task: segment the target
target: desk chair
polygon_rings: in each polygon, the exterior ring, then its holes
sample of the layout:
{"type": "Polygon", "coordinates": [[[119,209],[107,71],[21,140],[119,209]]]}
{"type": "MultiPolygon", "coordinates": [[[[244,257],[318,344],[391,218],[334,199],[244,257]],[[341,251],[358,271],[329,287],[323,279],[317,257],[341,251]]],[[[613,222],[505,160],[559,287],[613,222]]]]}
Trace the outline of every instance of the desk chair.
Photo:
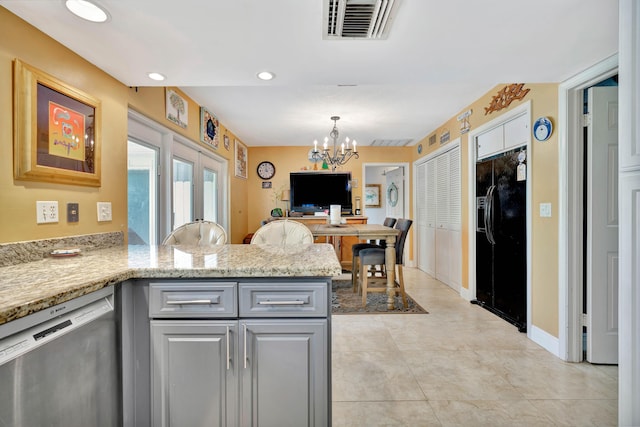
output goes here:
{"type": "MultiPolygon", "coordinates": [[[[368,277],[367,267],[371,265],[384,265],[386,261],[385,252],[385,248],[367,248],[360,250],[359,255],[360,261],[358,282],[362,296],[362,305],[366,307],[366,300],[367,292],[386,292],[386,272],[384,272],[383,277],[368,277]],[[376,284],[382,282],[384,286],[369,286],[370,282],[376,284]]],[[[397,273],[395,287],[395,292],[401,294],[404,307],[407,308],[407,300],[404,286],[403,271],[403,255],[406,238],[413,221],[408,219],[398,219],[395,226],[396,229],[400,230],[400,234],[397,238],[395,246],[396,256],[395,264],[397,273]]]]}
{"type": "Polygon", "coordinates": [[[164,245],[196,245],[200,246],[217,245],[225,244],[227,240],[227,234],[223,227],[214,222],[202,220],[197,220],[193,222],[184,224],[177,228],[166,237],[162,243],[164,245]]]}

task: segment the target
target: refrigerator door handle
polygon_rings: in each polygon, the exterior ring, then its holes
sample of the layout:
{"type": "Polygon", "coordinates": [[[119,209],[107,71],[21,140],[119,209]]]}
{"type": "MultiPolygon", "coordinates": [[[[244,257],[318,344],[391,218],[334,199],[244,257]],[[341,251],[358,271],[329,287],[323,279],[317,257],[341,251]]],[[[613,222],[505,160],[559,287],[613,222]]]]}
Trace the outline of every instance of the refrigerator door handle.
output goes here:
{"type": "Polygon", "coordinates": [[[495,240],[493,234],[493,194],[496,187],[495,185],[491,185],[487,191],[486,198],[486,205],[484,213],[484,217],[485,233],[488,240],[490,244],[495,245],[495,240]]]}

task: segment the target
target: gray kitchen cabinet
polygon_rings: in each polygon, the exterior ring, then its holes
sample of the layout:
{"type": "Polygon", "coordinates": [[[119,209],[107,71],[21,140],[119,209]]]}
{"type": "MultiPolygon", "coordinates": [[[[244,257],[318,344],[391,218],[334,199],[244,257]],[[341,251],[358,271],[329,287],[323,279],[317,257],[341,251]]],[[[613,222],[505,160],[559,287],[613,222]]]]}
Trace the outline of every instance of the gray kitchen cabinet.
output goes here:
{"type": "Polygon", "coordinates": [[[152,375],[152,426],[237,426],[238,363],[237,358],[237,321],[181,320],[152,320],[151,325],[152,359],[151,363],[152,375]]]}
{"type": "Polygon", "coordinates": [[[242,347],[246,354],[245,362],[241,368],[241,426],[277,427],[322,426],[329,425],[328,417],[328,387],[327,321],[323,319],[304,319],[294,320],[271,319],[269,320],[240,320],[240,327],[243,340],[242,347]]]}
{"type": "Polygon", "coordinates": [[[150,399],[151,425],[165,427],[195,425],[220,426],[296,426],[322,427],[331,425],[330,408],[330,337],[329,298],[330,282],[324,279],[285,280],[275,279],[245,280],[239,283],[227,281],[155,281],[150,283],[148,297],[150,325],[150,399]]]}

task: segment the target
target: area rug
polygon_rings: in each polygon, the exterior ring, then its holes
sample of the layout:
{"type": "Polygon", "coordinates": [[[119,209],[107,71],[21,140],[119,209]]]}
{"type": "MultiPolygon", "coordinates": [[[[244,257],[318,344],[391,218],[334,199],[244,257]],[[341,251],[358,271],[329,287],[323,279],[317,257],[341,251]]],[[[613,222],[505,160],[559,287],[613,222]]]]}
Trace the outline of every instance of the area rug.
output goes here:
{"type": "Polygon", "coordinates": [[[401,296],[396,295],[395,298],[394,310],[387,310],[387,293],[378,292],[368,293],[366,307],[362,307],[362,296],[352,291],[352,284],[350,279],[348,280],[333,280],[332,285],[332,314],[349,314],[396,313],[428,314],[429,313],[407,294],[407,300],[408,306],[406,310],[403,305],[401,296]]]}

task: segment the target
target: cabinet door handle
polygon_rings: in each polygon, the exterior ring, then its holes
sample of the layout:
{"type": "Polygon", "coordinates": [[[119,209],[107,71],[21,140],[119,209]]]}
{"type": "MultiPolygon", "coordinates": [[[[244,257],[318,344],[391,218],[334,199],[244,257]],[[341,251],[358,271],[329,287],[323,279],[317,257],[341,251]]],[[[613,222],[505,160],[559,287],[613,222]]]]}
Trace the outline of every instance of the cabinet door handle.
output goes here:
{"type": "Polygon", "coordinates": [[[296,300],[285,300],[283,301],[260,301],[259,300],[258,305],[304,305],[306,301],[296,300]]]}
{"type": "Polygon", "coordinates": [[[168,305],[210,305],[215,304],[218,302],[211,299],[198,299],[196,300],[167,300],[166,303],[168,305]]]}
{"type": "Polygon", "coordinates": [[[226,355],[227,363],[226,361],[227,369],[228,371],[230,368],[230,348],[229,343],[230,345],[230,339],[229,334],[230,336],[230,331],[229,326],[226,326],[226,355]]]}
{"type": "Polygon", "coordinates": [[[243,324],[244,332],[244,369],[248,368],[247,367],[247,325],[245,324],[243,324]]]}

